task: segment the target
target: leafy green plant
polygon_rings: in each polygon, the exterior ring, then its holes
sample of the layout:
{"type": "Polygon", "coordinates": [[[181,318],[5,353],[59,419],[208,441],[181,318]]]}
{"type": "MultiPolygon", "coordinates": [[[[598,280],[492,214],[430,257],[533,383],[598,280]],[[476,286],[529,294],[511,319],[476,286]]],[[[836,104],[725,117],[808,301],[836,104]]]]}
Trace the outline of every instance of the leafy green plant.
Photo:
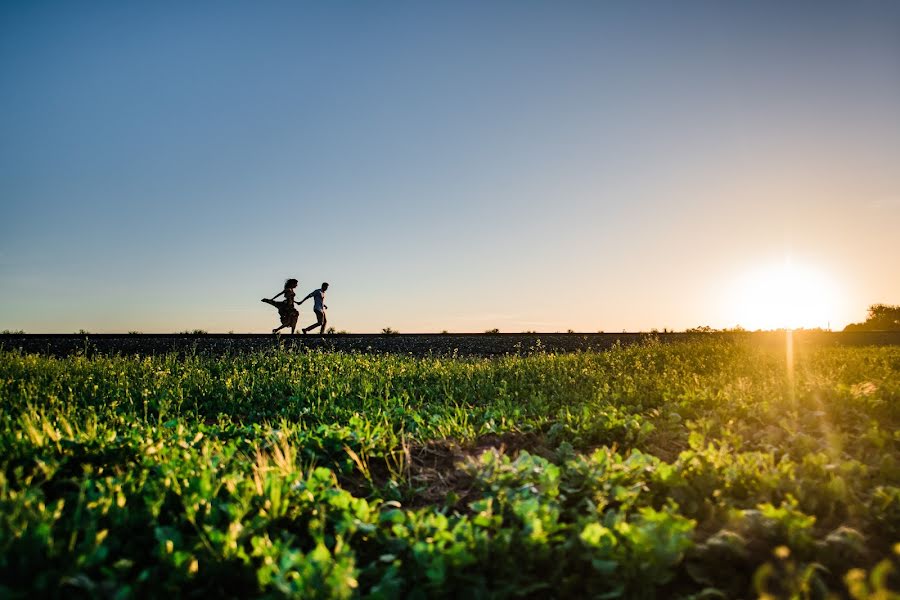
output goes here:
{"type": "Polygon", "coordinates": [[[652,340],[599,352],[556,354],[541,350],[489,359],[422,357],[283,350],[222,355],[109,356],[84,352],[63,359],[0,349],[0,596],[208,595],[357,597],[442,596],[676,597],[682,595],[887,598],[897,593],[896,535],[900,502],[897,450],[900,443],[900,349],[893,347],[798,347],[789,387],[783,350],[701,336],[672,345],[652,340]]]}

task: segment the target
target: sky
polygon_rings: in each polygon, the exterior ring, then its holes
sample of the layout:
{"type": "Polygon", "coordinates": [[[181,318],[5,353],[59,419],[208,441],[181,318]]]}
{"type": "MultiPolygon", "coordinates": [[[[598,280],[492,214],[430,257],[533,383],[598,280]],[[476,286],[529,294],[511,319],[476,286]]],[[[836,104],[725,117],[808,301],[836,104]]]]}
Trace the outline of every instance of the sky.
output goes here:
{"type": "MultiPolygon", "coordinates": [[[[791,304],[796,326],[840,327],[864,319],[868,304],[900,301],[900,2],[465,2],[50,2],[23,0],[0,2],[0,328],[33,332],[268,331],[277,324],[276,311],[259,299],[275,295],[287,277],[298,277],[300,297],[328,280],[329,325],[351,332],[518,331],[607,331],[779,325],[784,304],[791,304]],[[782,302],[784,280],[797,288],[782,302]]],[[[314,321],[309,302],[301,307],[301,324],[314,321]]]]}

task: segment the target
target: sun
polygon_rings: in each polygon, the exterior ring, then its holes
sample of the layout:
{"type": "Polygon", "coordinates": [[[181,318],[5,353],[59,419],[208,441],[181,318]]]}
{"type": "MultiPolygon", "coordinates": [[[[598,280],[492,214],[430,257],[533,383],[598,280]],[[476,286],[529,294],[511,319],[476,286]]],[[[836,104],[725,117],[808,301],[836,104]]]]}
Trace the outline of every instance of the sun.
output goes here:
{"type": "Polygon", "coordinates": [[[752,270],[743,275],[736,283],[733,304],[736,310],[736,322],[746,329],[787,329],[828,327],[836,309],[836,290],[824,272],[808,266],[795,264],[788,260],[782,263],[752,270]]]}

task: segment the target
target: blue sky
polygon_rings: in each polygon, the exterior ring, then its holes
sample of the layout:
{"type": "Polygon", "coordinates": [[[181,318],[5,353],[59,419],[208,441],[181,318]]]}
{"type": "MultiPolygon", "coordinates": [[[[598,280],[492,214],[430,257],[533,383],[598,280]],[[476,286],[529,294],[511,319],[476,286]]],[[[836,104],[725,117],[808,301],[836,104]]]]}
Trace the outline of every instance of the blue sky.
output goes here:
{"type": "Polygon", "coordinates": [[[834,326],[861,319],[869,302],[900,303],[900,278],[889,275],[900,248],[900,3],[686,3],[500,2],[188,3],[20,2],[0,5],[0,328],[33,331],[180,331],[263,331],[275,325],[274,311],[258,299],[276,293],[285,277],[297,277],[304,292],[328,280],[331,324],[352,331],[440,331],[607,330],[736,325],[747,317],[734,311],[742,274],[791,258],[830,281],[827,320],[834,326]]]}

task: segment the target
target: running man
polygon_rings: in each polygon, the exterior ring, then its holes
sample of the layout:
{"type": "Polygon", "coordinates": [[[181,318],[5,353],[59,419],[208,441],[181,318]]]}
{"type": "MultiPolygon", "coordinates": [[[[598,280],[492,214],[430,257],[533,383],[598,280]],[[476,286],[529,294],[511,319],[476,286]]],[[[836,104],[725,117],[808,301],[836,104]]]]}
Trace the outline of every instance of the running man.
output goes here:
{"type": "Polygon", "coordinates": [[[318,326],[320,327],[320,335],[324,334],[326,323],[326,313],[327,307],[324,303],[325,297],[325,293],[330,285],[326,282],[323,282],[320,289],[316,289],[300,301],[298,305],[304,303],[308,298],[313,298],[314,302],[314,311],[317,318],[317,322],[309,326],[302,329],[302,333],[305,334],[318,326]]]}

